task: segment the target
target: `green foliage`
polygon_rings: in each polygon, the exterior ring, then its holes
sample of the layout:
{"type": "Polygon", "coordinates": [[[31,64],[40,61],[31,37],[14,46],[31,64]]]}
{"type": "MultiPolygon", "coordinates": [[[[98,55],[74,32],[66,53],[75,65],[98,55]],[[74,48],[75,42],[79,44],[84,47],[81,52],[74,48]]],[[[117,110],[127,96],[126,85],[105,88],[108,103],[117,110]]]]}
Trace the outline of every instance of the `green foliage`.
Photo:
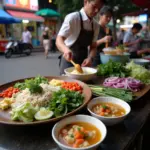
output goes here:
{"type": "MultiPolygon", "coordinates": [[[[85,0],[55,0],[55,3],[58,7],[58,9],[62,16],[63,19],[67,14],[75,11],[79,11],[83,6],[83,1],[85,0]]],[[[131,0],[106,0],[107,4],[111,6],[113,10],[117,6],[119,8],[116,12],[115,14],[116,18],[121,18],[121,15],[125,13],[132,12],[140,9],[135,5],[133,4],[131,0]]]]}
{"type": "Polygon", "coordinates": [[[79,11],[83,6],[83,0],[55,0],[55,4],[57,4],[58,8],[59,11],[63,19],[67,14],[68,14],[75,11],[79,11]]]}
{"type": "Polygon", "coordinates": [[[140,10],[139,9],[131,0],[120,0],[122,1],[118,0],[106,0],[108,5],[112,7],[113,10],[118,7],[118,10],[115,11],[114,16],[114,17],[118,19],[118,18],[122,18],[122,14],[123,14],[136,11],[136,10],[140,10]]]}

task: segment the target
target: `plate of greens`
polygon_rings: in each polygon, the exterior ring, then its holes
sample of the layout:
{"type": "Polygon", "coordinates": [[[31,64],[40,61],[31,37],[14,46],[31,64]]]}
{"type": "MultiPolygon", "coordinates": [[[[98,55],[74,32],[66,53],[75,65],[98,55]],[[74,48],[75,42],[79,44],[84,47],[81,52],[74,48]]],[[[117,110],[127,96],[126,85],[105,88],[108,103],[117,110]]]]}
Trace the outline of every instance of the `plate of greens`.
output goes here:
{"type": "Polygon", "coordinates": [[[0,86],[0,123],[4,124],[13,125],[34,125],[52,122],[55,122],[65,117],[72,115],[80,110],[85,107],[91,98],[92,94],[91,89],[83,82],[65,77],[50,76],[46,77],[38,76],[36,77],[22,79],[7,83],[0,86]]]}

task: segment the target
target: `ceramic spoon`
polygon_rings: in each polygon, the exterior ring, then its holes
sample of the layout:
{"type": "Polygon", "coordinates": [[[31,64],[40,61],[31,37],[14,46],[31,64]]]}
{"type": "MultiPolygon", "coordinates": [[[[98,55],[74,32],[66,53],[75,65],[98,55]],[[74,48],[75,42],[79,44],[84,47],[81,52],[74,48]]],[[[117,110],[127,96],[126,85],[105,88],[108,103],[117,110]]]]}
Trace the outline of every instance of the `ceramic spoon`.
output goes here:
{"type": "Polygon", "coordinates": [[[70,60],[70,61],[74,66],[75,68],[78,72],[83,73],[83,71],[80,65],[75,63],[73,60],[70,60]]]}

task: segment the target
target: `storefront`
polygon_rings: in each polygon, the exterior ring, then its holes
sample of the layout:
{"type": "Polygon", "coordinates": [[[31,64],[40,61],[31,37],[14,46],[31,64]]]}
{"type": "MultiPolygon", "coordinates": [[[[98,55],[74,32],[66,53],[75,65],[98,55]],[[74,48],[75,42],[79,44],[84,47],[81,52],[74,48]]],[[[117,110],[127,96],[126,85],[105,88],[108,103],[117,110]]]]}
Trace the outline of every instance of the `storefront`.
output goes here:
{"type": "Polygon", "coordinates": [[[57,26],[58,22],[58,19],[56,18],[46,18],[44,24],[45,26],[49,27],[49,28],[51,32],[56,31],[57,26]]]}
{"type": "Polygon", "coordinates": [[[24,27],[28,27],[28,28],[31,33],[33,38],[32,37],[32,42],[33,46],[37,46],[39,45],[39,41],[41,32],[41,25],[43,24],[44,20],[44,18],[39,16],[35,15],[35,13],[38,9],[38,0],[4,0],[4,4],[5,10],[6,11],[11,15],[22,20],[22,22],[21,24],[17,24],[7,25],[6,34],[11,35],[12,38],[16,40],[20,40],[21,38],[22,32],[24,28],[24,27]]]}

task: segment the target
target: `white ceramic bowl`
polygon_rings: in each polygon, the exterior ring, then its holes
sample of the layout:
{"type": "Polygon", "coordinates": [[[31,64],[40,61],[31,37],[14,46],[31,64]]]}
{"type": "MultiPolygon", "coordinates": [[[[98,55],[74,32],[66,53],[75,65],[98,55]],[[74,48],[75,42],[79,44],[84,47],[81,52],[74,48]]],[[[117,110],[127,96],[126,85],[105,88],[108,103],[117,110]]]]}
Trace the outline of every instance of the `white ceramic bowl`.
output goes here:
{"type": "Polygon", "coordinates": [[[139,65],[143,65],[144,66],[150,64],[150,60],[142,59],[132,59],[130,60],[139,65]]]}
{"type": "Polygon", "coordinates": [[[88,67],[82,67],[82,68],[84,72],[88,72],[88,74],[83,74],[85,73],[81,74],[71,74],[72,71],[76,69],[73,67],[71,67],[66,69],[63,71],[67,74],[65,75],[71,78],[83,81],[87,81],[93,79],[93,77],[95,77],[97,73],[97,69],[92,68],[88,67]]]}
{"type": "Polygon", "coordinates": [[[105,138],[106,137],[107,131],[105,125],[99,120],[91,116],[85,115],[74,115],[76,116],[72,116],[64,119],[55,124],[55,125],[52,130],[52,136],[54,140],[62,150],[95,150],[105,138]],[[67,125],[71,123],[75,123],[76,122],[84,122],[89,123],[97,127],[101,133],[101,138],[99,142],[95,144],[85,148],[73,148],[65,145],[59,142],[58,138],[60,130],[67,125]]]}
{"type": "Polygon", "coordinates": [[[117,98],[111,97],[98,97],[93,99],[89,102],[89,103],[87,107],[87,108],[91,115],[100,120],[103,122],[104,122],[104,124],[109,126],[117,124],[124,120],[130,112],[131,110],[130,106],[129,105],[129,104],[124,101],[117,98]],[[101,102],[108,102],[119,105],[120,106],[124,108],[126,113],[125,114],[125,115],[118,117],[106,117],[98,115],[91,111],[92,107],[95,105],[100,103],[101,102]]]}

